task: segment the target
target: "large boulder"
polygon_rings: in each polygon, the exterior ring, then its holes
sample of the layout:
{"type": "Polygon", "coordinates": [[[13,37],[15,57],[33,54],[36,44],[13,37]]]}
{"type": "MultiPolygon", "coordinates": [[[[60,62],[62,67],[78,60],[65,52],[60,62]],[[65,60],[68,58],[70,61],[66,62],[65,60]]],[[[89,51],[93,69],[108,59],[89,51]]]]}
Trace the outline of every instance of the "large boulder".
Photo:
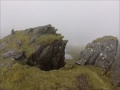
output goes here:
{"type": "Polygon", "coordinates": [[[117,52],[118,40],[116,37],[110,36],[105,36],[103,37],[102,37],[92,41],[92,43],[87,44],[86,48],[80,53],[80,59],[76,61],[76,64],[83,65],[92,65],[102,67],[105,72],[105,73],[110,70],[112,66],[115,59],[116,53],[117,52]]]}
{"type": "Polygon", "coordinates": [[[56,33],[57,29],[54,29],[56,28],[51,26],[53,25],[48,24],[50,25],[41,26],[33,28],[25,29],[26,30],[17,31],[12,30],[12,32],[14,31],[14,35],[13,33],[4,38],[0,40],[0,51],[1,57],[6,59],[7,58],[18,61],[23,64],[27,64],[31,66],[35,66],[38,67],[43,70],[49,70],[58,69],[64,66],[65,64],[64,58],[65,52],[65,48],[68,41],[66,40],[62,40],[63,38],[64,37],[56,33]]]}

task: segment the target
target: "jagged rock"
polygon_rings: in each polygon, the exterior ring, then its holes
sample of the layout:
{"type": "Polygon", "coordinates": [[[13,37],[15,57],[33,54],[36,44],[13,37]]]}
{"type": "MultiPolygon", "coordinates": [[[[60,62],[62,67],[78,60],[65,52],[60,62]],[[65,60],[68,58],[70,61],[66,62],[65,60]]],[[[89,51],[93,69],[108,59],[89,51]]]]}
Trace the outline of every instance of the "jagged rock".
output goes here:
{"type": "Polygon", "coordinates": [[[112,66],[115,59],[116,51],[117,53],[118,39],[116,37],[110,36],[105,36],[101,38],[99,38],[95,40],[91,43],[87,44],[86,48],[80,53],[80,58],[77,62],[76,60],[76,64],[83,65],[87,65],[85,64],[89,65],[92,65],[102,67],[105,72],[105,73],[110,70],[112,66]]]}
{"type": "Polygon", "coordinates": [[[32,33],[32,36],[36,36],[46,34],[56,34],[57,29],[56,29],[53,27],[52,26],[50,23],[49,25],[41,26],[33,28],[27,29],[25,30],[25,34],[28,35],[30,33],[32,33]]]}
{"type": "Polygon", "coordinates": [[[14,29],[11,30],[11,35],[14,35],[15,33],[14,29]]]}
{"type": "MultiPolygon", "coordinates": [[[[52,25],[48,24],[50,25],[41,26],[33,28],[31,28],[24,30],[18,31],[14,31],[15,35],[11,35],[5,38],[4,40],[7,40],[14,36],[14,37],[11,42],[7,42],[6,45],[7,45],[5,50],[1,51],[3,50],[0,51],[3,58],[12,58],[12,60],[15,60],[21,62],[25,62],[23,63],[31,66],[35,66],[38,67],[43,70],[49,70],[58,69],[64,66],[65,64],[64,60],[65,50],[66,45],[68,41],[66,40],[61,40],[65,37],[58,34],[55,32],[58,30],[54,28],[56,27],[52,27],[52,25]]],[[[2,48],[2,45],[1,46],[2,48]]]]}
{"type": "Polygon", "coordinates": [[[36,52],[31,55],[28,59],[28,60],[27,64],[32,66],[36,66],[44,70],[47,70],[58,69],[64,66],[65,64],[64,60],[64,56],[65,52],[64,52],[66,44],[67,44],[67,41],[63,41],[62,40],[58,41],[54,41],[51,45],[42,44],[36,52]],[[38,58],[35,58],[36,57],[38,58]]]}

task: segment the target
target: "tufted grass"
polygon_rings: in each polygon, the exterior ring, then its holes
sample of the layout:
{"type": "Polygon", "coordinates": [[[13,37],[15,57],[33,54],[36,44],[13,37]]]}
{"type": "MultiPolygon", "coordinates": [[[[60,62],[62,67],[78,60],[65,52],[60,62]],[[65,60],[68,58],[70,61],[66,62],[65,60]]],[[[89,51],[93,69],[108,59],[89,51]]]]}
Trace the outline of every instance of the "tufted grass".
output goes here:
{"type": "MultiPolygon", "coordinates": [[[[102,37],[100,38],[95,39],[97,40],[93,40],[93,43],[95,43],[99,42],[105,38],[106,37],[102,37]]],[[[110,36],[106,36],[110,38],[108,39],[114,40],[118,40],[117,37],[110,36]]]]}
{"type": "Polygon", "coordinates": [[[111,79],[104,75],[101,75],[103,69],[95,67],[91,66],[79,66],[72,63],[67,63],[64,67],[59,70],[43,71],[36,67],[32,67],[25,65],[24,66],[18,63],[16,63],[12,65],[14,66],[8,67],[0,67],[0,88],[6,90],[79,90],[81,87],[81,90],[113,90],[113,88],[111,85],[110,80],[111,79]]]}
{"type": "Polygon", "coordinates": [[[58,35],[58,36],[51,34],[47,34],[49,35],[42,35],[37,38],[36,37],[35,43],[38,44],[44,43],[51,44],[53,41],[58,40],[62,40],[62,36],[58,35]]]}

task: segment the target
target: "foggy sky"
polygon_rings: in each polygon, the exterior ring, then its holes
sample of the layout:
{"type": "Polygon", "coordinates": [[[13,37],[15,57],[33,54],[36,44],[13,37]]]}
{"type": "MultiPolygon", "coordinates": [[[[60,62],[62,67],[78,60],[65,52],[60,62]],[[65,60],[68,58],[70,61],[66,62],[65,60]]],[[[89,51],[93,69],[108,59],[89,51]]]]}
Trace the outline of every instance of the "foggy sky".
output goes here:
{"type": "Polygon", "coordinates": [[[118,37],[119,35],[119,0],[107,1],[94,1],[90,0],[92,1],[1,1],[1,32],[0,36],[1,38],[9,34],[13,28],[16,30],[23,30],[27,28],[30,28],[44,25],[49,24],[51,24],[57,28],[58,30],[57,32],[62,34],[65,37],[63,38],[69,40],[69,43],[67,44],[80,45],[85,45],[95,39],[102,36],[108,35],[112,35],[118,37]]]}

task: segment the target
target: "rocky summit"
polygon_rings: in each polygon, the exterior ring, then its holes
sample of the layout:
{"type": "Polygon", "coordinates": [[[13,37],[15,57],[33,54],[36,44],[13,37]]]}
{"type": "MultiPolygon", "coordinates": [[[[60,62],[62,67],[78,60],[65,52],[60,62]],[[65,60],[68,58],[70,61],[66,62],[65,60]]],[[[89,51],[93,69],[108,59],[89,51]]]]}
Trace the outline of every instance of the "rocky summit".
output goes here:
{"type": "Polygon", "coordinates": [[[64,66],[65,64],[64,60],[65,50],[66,45],[68,41],[69,40],[62,40],[64,36],[61,36],[61,34],[56,33],[57,29],[51,25],[49,24],[50,25],[41,26],[18,31],[14,31],[14,29],[11,30],[11,34],[0,40],[0,48],[1,60],[5,59],[9,59],[17,61],[23,64],[28,64],[26,65],[34,66],[38,67],[43,70],[49,70],[58,69],[64,66]]]}
{"type": "Polygon", "coordinates": [[[80,53],[80,57],[79,60],[76,61],[76,64],[83,65],[92,65],[102,67],[106,74],[108,70],[110,70],[114,62],[115,58],[117,52],[118,40],[116,37],[110,36],[105,36],[103,37],[102,37],[92,41],[92,43],[88,43],[85,49],[80,53]]]}

